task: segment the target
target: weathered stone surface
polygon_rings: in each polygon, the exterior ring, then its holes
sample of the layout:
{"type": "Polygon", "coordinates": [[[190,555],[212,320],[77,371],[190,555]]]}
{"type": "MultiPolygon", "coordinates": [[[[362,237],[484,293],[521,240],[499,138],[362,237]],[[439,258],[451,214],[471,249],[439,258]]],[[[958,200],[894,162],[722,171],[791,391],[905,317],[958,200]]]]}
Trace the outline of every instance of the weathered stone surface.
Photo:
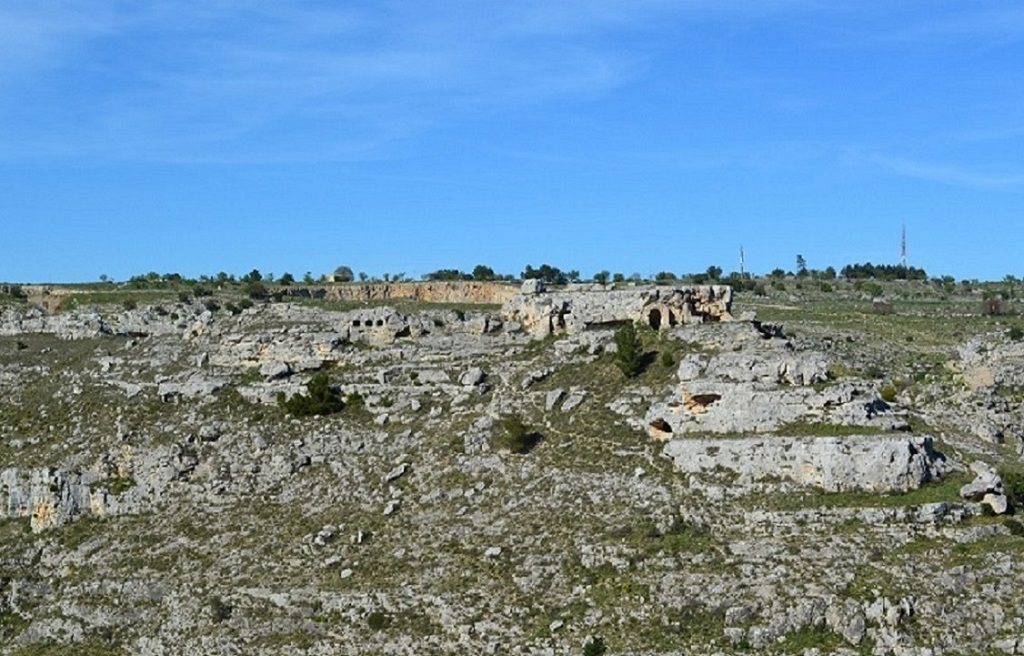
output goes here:
{"type": "Polygon", "coordinates": [[[904,438],[900,437],[866,436],[793,438],[778,436],[727,439],[676,439],[667,443],[662,453],[672,460],[679,471],[688,474],[704,474],[720,471],[733,472],[742,484],[779,477],[832,492],[859,490],[875,492],[903,492],[915,489],[927,482],[942,478],[946,472],[945,457],[933,450],[931,437],[904,438]]]}
{"type": "Polygon", "coordinates": [[[528,279],[523,286],[530,285],[530,289],[507,301],[503,307],[504,320],[519,323],[533,335],[543,337],[553,333],[575,333],[627,321],[647,324],[661,331],[683,324],[731,320],[732,289],[728,286],[664,287],[642,287],[609,291],[589,285],[570,286],[564,290],[553,292],[539,292],[528,279]]]}
{"type": "Polygon", "coordinates": [[[485,377],[483,369],[479,367],[472,367],[461,375],[459,381],[462,386],[475,386],[480,384],[484,381],[485,377]]]}
{"type": "Polygon", "coordinates": [[[93,473],[73,473],[50,469],[37,469],[23,470],[9,468],[0,471],[0,518],[29,518],[30,526],[34,532],[63,525],[83,515],[95,515],[100,516],[117,513],[125,508],[125,504],[99,485],[101,478],[93,473]]]}

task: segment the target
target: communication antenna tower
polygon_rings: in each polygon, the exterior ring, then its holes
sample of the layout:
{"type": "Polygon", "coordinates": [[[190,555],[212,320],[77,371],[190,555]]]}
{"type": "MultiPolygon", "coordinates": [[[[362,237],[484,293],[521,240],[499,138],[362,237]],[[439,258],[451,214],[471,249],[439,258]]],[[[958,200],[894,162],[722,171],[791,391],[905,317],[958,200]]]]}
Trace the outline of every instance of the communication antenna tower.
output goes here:
{"type": "Polygon", "coordinates": [[[745,258],[744,249],[742,245],[740,246],[739,261],[739,267],[741,278],[745,273],[745,258]]]}
{"type": "Polygon", "coordinates": [[[905,269],[907,266],[907,239],[905,223],[902,227],[901,242],[901,264],[905,269]]]}

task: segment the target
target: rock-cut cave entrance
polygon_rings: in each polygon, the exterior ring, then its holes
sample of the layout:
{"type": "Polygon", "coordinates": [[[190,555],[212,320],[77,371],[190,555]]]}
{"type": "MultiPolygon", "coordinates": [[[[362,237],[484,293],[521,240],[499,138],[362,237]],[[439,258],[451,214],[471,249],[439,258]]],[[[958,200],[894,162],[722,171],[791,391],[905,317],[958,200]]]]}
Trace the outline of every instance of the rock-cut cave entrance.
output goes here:
{"type": "Polygon", "coordinates": [[[656,308],[650,310],[648,317],[648,322],[651,328],[655,330],[659,330],[661,325],[662,319],[662,315],[660,310],[656,308]]]}

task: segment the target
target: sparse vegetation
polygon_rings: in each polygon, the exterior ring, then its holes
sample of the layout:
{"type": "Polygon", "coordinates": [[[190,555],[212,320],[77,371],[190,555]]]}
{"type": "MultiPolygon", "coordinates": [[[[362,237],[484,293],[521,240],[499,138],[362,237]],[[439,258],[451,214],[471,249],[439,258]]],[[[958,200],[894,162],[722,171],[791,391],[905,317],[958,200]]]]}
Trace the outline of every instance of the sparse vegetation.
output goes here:
{"type": "Polygon", "coordinates": [[[584,644],[583,653],[584,656],[602,656],[606,653],[607,649],[603,638],[595,636],[588,639],[588,641],[584,644]]]}
{"type": "Polygon", "coordinates": [[[626,377],[636,377],[643,371],[645,366],[643,344],[633,323],[629,322],[624,325],[616,331],[614,339],[617,349],[615,355],[615,364],[626,377]]]}
{"type": "Polygon", "coordinates": [[[331,388],[327,374],[321,371],[313,376],[307,384],[307,395],[297,394],[287,399],[283,392],[277,395],[277,404],[290,414],[297,417],[320,416],[334,414],[344,409],[345,405],[338,392],[331,388]]]}
{"type": "Polygon", "coordinates": [[[498,423],[496,434],[496,445],[499,449],[522,455],[530,452],[541,440],[541,435],[524,424],[521,418],[515,415],[504,416],[498,423]]]}

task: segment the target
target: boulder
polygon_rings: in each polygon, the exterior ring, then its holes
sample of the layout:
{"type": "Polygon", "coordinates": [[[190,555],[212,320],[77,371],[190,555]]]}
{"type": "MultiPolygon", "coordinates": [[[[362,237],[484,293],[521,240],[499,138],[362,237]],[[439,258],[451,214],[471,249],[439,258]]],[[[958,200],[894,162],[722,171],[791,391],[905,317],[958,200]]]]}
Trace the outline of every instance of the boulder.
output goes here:
{"type": "Polygon", "coordinates": [[[545,291],[545,285],[540,279],[528,279],[523,281],[520,291],[521,294],[526,295],[534,295],[542,293],[545,291]]]}
{"type": "Polygon", "coordinates": [[[459,381],[462,386],[475,386],[480,384],[484,381],[485,375],[483,370],[479,367],[472,367],[463,373],[460,377],[459,381]]]}

